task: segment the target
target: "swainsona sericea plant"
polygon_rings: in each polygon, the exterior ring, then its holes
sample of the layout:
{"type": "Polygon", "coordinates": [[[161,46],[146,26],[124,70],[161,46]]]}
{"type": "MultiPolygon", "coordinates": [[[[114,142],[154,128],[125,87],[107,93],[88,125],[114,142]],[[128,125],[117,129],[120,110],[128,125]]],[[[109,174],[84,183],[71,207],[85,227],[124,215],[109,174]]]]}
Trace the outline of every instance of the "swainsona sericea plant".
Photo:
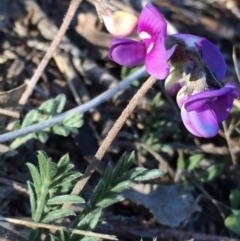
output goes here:
{"type": "Polygon", "coordinates": [[[149,74],[158,79],[165,79],[165,87],[167,92],[172,95],[177,95],[177,103],[181,111],[181,116],[184,124],[189,131],[196,136],[208,138],[217,135],[219,128],[219,124],[223,122],[228,116],[233,105],[234,98],[239,98],[239,94],[235,86],[229,83],[224,86],[221,81],[224,77],[226,72],[226,64],[222,55],[216,46],[206,39],[198,36],[187,34],[178,34],[167,36],[166,31],[167,24],[164,18],[156,8],[148,3],[142,11],[139,17],[137,25],[137,31],[140,41],[124,38],[117,38],[112,40],[109,54],[109,58],[121,65],[131,67],[145,62],[147,71],[149,74]]]}

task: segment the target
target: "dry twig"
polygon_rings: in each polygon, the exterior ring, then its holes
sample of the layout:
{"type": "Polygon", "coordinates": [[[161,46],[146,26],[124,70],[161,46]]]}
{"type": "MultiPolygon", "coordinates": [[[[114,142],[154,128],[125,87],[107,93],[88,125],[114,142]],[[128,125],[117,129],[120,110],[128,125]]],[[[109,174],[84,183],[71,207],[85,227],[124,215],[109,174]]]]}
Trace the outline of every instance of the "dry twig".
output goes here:
{"type": "Polygon", "coordinates": [[[236,47],[234,44],[233,48],[233,52],[232,55],[234,66],[237,76],[239,82],[240,84],[240,73],[237,61],[236,51],[236,47]]]}
{"type": "Polygon", "coordinates": [[[147,151],[158,161],[163,165],[163,170],[166,170],[168,172],[172,179],[176,178],[175,177],[175,173],[174,171],[164,158],[158,153],[155,151],[150,147],[146,144],[138,142],[136,144],[141,146],[141,147],[147,151]]]}
{"type": "Polygon", "coordinates": [[[60,226],[53,225],[41,223],[39,223],[28,221],[15,219],[11,218],[7,218],[0,216],[0,221],[2,221],[17,225],[19,225],[31,228],[39,228],[48,229],[54,231],[60,231],[62,230],[70,232],[74,234],[76,234],[91,237],[95,237],[100,239],[113,240],[119,240],[114,236],[108,235],[86,231],[68,228],[67,228],[60,226]]]}
{"type": "MultiPolygon", "coordinates": [[[[102,143],[95,155],[92,161],[85,171],[85,172],[81,178],[75,186],[71,193],[72,194],[78,195],[81,191],[89,179],[104,155],[111,144],[129,116],[135,108],[141,99],[152,86],[155,83],[156,79],[151,76],[147,79],[147,80],[133,97],[130,101],[129,103],[115,123],[111,130],[109,132],[107,136],[102,143]]],[[[68,208],[72,205],[70,204],[66,204],[62,206],[64,207],[62,208],[68,208]]]]}
{"type": "Polygon", "coordinates": [[[48,63],[61,40],[65,34],[69,26],[71,21],[74,16],[77,9],[82,0],[72,0],[67,11],[66,15],[60,28],[58,32],[48,50],[40,63],[37,68],[28,85],[19,102],[20,105],[24,105],[27,101],[40,77],[48,63]]]}
{"type": "Polygon", "coordinates": [[[223,121],[223,127],[225,135],[226,140],[228,147],[228,148],[231,158],[233,165],[237,165],[237,160],[236,156],[233,152],[232,150],[230,136],[229,131],[227,127],[226,121],[223,121]]]}

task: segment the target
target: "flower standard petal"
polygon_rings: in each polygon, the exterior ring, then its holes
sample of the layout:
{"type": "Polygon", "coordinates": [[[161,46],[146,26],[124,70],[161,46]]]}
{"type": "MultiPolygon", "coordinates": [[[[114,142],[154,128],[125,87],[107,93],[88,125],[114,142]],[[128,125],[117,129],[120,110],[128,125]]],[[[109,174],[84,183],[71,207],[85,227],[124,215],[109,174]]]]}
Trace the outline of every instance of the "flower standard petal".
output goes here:
{"type": "Polygon", "coordinates": [[[166,32],[167,24],[164,18],[161,14],[154,6],[149,3],[147,3],[143,9],[139,17],[139,20],[137,30],[138,35],[141,37],[142,34],[143,38],[143,39],[152,37],[152,36],[161,32],[166,36],[166,32]],[[145,35],[145,37],[143,33],[147,33],[145,35]]]}
{"type": "Polygon", "coordinates": [[[146,41],[145,43],[147,47],[147,53],[145,61],[146,65],[147,72],[154,77],[158,79],[165,79],[169,72],[169,67],[167,61],[167,52],[165,48],[165,39],[161,35],[157,35],[150,40],[152,40],[151,44],[146,44],[146,41]]]}
{"type": "Polygon", "coordinates": [[[226,64],[224,59],[221,53],[217,47],[212,43],[206,39],[198,36],[187,34],[174,34],[173,37],[182,38],[180,39],[184,40],[188,47],[196,47],[200,52],[207,65],[211,71],[216,77],[219,80],[223,79],[226,73],[226,64]]]}
{"type": "Polygon", "coordinates": [[[195,135],[195,136],[208,138],[217,135],[219,129],[218,122],[214,113],[208,105],[205,105],[205,106],[201,108],[196,111],[192,111],[188,112],[185,108],[184,105],[181,111],[181,115],[183,122],[185,126],[191,133],[195,135]]]}
{"type": "Polygon", "coordinates": [[[143,62],[146,55],[146,48],[144,44],[145,43],[135,41],[130,39],[114,39],[111,43],[111,47],[108,56],[109,58],[119,64],[124,66],[131,67],[139,64],[143,62]]]}

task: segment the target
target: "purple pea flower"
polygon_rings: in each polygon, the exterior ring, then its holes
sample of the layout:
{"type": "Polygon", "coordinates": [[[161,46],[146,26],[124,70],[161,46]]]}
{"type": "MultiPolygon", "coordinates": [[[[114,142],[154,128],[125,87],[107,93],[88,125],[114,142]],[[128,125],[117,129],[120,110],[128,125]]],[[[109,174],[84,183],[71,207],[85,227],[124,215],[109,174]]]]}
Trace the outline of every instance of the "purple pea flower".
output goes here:
{"type": "Polygon", "coordinates": [[[172,71],[166,81],[165,86],[168,92],[172,94],[177,94],[177,101],[178,105],[181,110],[181,116],[184,124],[189,131],[196,136],[208,138],[217,135],[219,128],[219,124],[225,120],[229,114],[233,105],[234,98],[239,98],[239,94],[234,85],[230,84],[223,85],[220,81],[225,75],[226,71],[226,65],[223,57],[217,47],[207,40],[207,39],[192,35],[184,34],[180,34],[171,36],[184,41],[181,46],[176,48],[176,51],[170,59],[172,71]]]}
{"type": "Polygon", "coordinates": [[[183,122],[185,126],[190,132],[196,136],[208,138],[217,135],[219,128],[219,124],[223,122],[228,116],[231,110],[233,103],[234,98],[238,98],[239,94],[237,91],[235,86],[231,84],[226,84],[223,88],[216,90],[209,90],[194,94],[187,98],[184,95],[178,94],[177,99],[178,104],[181,109],[181,115],[183,122]],[[185,97],[185,101],[183,100],[185,97]]]}
{"type": "Polygon", "coordinates": [[[137,41],[130,39],[120,38],[114,39],[111,43],[111,47],[108,55],[110,59],[116,62],[121,65],[129,67],[135,66],[145,62],[147,71],[148,73],[158,79],[164,79],[168,75],[169,71],[169,67],[167,61],[169,56],[173,51],[173,50],[167,53],[165,46],[166,30],[167,24],[164,18],[157,9],[148,3],[144,8],[141,13],[139,17],[137,28],[137,32],[142,41],[137,41]]]}

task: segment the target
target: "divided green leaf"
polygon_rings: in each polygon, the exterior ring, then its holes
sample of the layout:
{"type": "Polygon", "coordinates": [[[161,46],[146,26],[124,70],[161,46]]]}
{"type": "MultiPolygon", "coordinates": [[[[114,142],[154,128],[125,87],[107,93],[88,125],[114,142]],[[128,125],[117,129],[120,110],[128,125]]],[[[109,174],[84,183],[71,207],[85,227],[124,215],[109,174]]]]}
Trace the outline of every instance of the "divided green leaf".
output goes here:
{"type": "MultiPolygon", "coordinates": [[[[47,141],[49,137],[49,133],[51,133],[63,136],[67,136],[70,134],[76,134],[83,123],[83,115],[79,113],[73,114],[68,115],[61,123],[56,125],[51,128],[47,128],[35,133],[31,133],[27,135],[16,138],[11,144],[11,148],[14,149],[25,143],[31,139],[36,139],[43,143],[47,141]]],[[[53,99],[45,101],[41,106],[37,108],[30,111],[24,118],[21,124],[19,120],[15,121],[14,128],[19,129],[27,127],[31,125],[36,124],[42,121],[48,120],[62,112],[66,102],[66,97],[62,94],[53,99]]]]}

